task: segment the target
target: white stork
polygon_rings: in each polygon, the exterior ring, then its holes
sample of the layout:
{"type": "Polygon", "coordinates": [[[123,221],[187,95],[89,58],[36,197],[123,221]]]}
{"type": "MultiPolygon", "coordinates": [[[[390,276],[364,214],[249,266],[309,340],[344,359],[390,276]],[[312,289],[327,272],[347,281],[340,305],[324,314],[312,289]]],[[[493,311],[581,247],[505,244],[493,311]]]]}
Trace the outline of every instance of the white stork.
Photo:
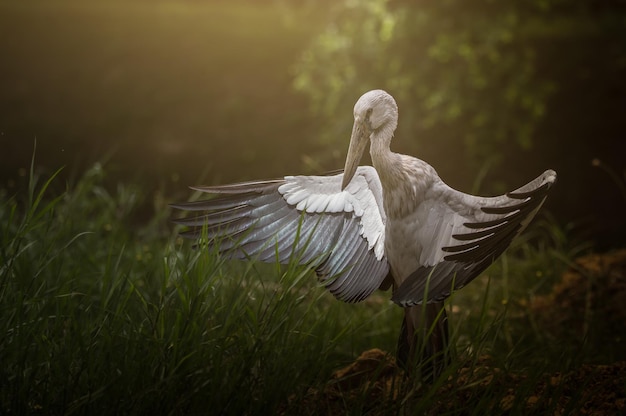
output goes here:
{"type": "Polygon", "coordinates": [[[175,204],[175,208],[202,212],[196,216],[175,221],[192,228],[183,234],[188,237],[199,239],[205,226],[208,241],[219,244],[219,251],[233,258],[286,263],[295,257],[298,262],[314,268],[320,280],[335,297],[346,302],[361,302],[375,290],[393,285],[392,301],[404,308],[405,314],[398,345],[398,358],[401,364],[431,362],[424,366],[435,377],[446,363],[447,325],[443,301],[455,290],[464,286],[489,266],[528,224],[540,208],[556,178],[554,170],[548,170],[527,184],[502,196],[480,197],[462,193],[446,185],[431,166],[420,159],[392,152],[390,145],[398,120],[397,104],[391,95],[381,90],[372,90],[360,97],[354,108],[354,123],[344,172],[333,176],[287,176],[281,179],[248,182],[219,186],[200,186],[191,189],[218,196],[208,200],[175,204]],[[373,166],[357,166],[369,142],[373,166]]]}

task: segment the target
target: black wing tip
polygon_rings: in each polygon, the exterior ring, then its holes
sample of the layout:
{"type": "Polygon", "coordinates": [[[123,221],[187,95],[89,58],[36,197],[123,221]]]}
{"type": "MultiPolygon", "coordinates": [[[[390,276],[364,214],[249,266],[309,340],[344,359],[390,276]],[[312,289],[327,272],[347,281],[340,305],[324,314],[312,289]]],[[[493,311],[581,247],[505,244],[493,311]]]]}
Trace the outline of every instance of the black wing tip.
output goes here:
{"type": "Polygon", "coordinates": [[[176,218],[170,218],[170,222],[175,224],[178,225],[186,226],[187,224],[187,218],[181,217],[183,218],[178,217],[176,218]]]}
{"type": "Polygon", "coordinates": [[[212,194],[229,194],[252,193],[261,193],[268,190],[272,190],[286,182],[284,178],[275,178],[277,179],[264,180],[241,182],[223,185],[205,186],[190,186],[190,189],[200,192],[212,194]]]}
{"type": "Polygon", "coordinates": [[[172,203],[168,204],[168,207],[173,209],[182,210],[188,210],[190,206],[191,202],[192,201],[188,202],[182,202],[172,203]]]}
{"type": "Polygon", "coordinates": [[[557,172],[551,169],[547,169],[542,175],[545,181],[547,181],[551,183],[555,183],[557,179],[557,172]]]}
{"type": "Polygon", "coordinates": [[[523,199],[537,195],[545,195],[550,188],[557,182],[557,172],[551,169],[548,169],[539,176],[525,185],[513,191],[507,193],[506,195],[515,199],[523,199]]]}
{"type": "MultiPolygon", "coordinates": [[[[429,304],[443,302],[453,292],[443,292],[443,293],[435,295],[430,296],[426,299],[413,299],[412,297],[404,296],[392,295],[391,301],[397,305],[403,308],[418,306],[424,304],[424,303],[429,304]]],[[[455,290],[460,289],[461,288],[455,288],[455,290]]]]}
{"type": "Polygon", "coordinates": [[[528,184],[522,187],[523,188],[531,184],[536,184],[541,186],[546,185],[549,187],[554,184],[557,180],[557,172],[551,169],[548,169],[528,184]]]}
{"type": "Polygon", "coordinates": [[[196,240],[200,238],[202,234],[200,230],[195,229],[191,229],[189,230],[183,231],[178,234],[181,237],[186,239],[190,239],[196,240]]]}
{"type": "Polygon", "coordinates": [[[213,203],[219,199],[214,198],[212,199],[191,201],[172,203],[168,204],[169,208],[185,211],[195,212],[200,211],[213,211],[217,210],[213,208],[209,205],[213,202],[213,203]]]}

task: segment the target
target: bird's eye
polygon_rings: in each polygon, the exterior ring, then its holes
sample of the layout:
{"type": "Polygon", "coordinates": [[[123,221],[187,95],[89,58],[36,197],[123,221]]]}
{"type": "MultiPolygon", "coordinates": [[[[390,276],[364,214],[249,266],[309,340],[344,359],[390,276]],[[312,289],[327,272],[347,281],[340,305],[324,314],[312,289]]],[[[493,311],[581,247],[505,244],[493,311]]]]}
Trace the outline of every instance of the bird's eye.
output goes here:
{"type": "Polygon", "coordinates": [[[366,112],[366,116],[368,119],[371,115],[373,111],[372,107],[371,109],[370,107],[366,112]]]}

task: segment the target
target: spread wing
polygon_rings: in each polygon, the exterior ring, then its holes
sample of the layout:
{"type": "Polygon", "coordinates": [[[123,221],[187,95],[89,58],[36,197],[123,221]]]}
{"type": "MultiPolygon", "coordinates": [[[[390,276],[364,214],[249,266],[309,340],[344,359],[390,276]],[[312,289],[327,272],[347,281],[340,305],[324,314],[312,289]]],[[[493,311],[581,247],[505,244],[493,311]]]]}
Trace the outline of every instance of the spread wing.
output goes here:
{"type": "Polygon", "coordinates": [[[427,192],[425,200],[421,203],[417,213],[417,219],[423,225],[416,236],[422,248],[419,261],[423,265],[406,278],[394,292],[392,300],[402,306],[411,306],[422,303],[425,298],[429,303],[442,301],[454,290],[461,288],[481,273],[507,248],[516,235],[522,232],[540,208],[556,178],[556,172],[549,170],[520,188],[501,196],[487,198],[473,196],[454,190],[440,180],[427,192]]]}
{"type": "Polygon", "coordinates": [[[382,203],[382,188],[376,171],[370,166],[358,167],[357,173],[345,190],[341,190],[342,174],[331,176],[290,176],[277,180],[250,182],[220,186],[191,188],[217,196],[213,199],[177,204],[172,207],[184,210],[202,212],[197,215],[174,222],[191,227],[182,236],[197,239],[206,237],[208,244],[216,245],[220,252],[237,259],[253,258],[261,261],[286,263],[293,261],[314,267],[321,281],[338,299],[348,302],[362,301],[379,287],[390,270],[384,252],[385,215],[382,203]]]}

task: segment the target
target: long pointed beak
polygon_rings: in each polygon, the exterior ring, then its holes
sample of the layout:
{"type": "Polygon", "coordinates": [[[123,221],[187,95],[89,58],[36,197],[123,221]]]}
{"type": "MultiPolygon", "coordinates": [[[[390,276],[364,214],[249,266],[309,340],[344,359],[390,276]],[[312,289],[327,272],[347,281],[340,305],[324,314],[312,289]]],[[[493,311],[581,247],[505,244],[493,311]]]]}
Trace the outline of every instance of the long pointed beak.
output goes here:
{"type": "Polygon", "coordinates": [[[344,171],[342,185],[342,190],[344,190],[350,182],[354,175],[360,162],[362,156],[369,141],[369,131],[359,120],[355,120],[353,127],[352,133],[347,156],[344,171]]]}

